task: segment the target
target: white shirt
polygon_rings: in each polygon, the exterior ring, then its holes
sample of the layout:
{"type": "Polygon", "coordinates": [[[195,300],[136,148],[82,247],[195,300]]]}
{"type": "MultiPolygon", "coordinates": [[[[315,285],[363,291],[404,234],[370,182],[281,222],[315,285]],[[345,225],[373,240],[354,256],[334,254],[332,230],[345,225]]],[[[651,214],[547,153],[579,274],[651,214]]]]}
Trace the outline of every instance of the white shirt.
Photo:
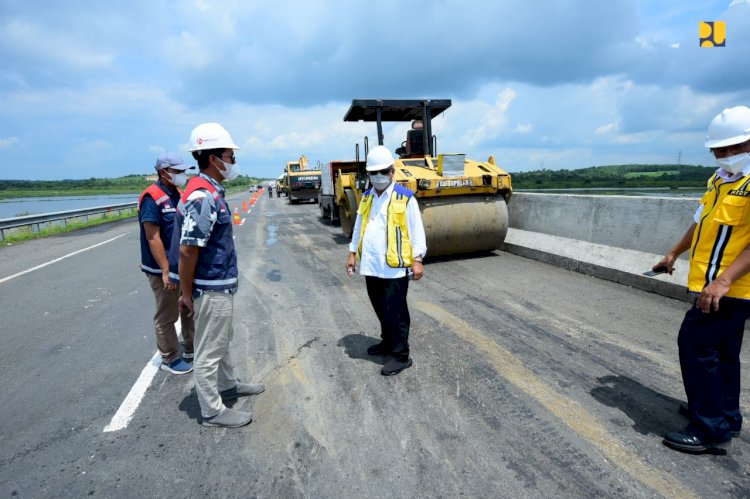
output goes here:
{"type": "MultiPolygon", "coordinates": [[[[395,182],[391,183],[379,196],[373,188],[373,199],[362,244],[362,251],[359,269],[361,275],[383,278],[399,278],[406,275],[406,269],[389,267],[386,261],[387,235],[387,212],[395,182]]],[[[409,200],[406,208],[407,228],[412,247],[412,256],[425,256],[427,250],[425,233],[416,196],[412,196],[409,200]]],[[[351,252],[357,251],[361,234],[361,215],[358,213],[352,234],[352,240],[349,246],[351,252]]]]}

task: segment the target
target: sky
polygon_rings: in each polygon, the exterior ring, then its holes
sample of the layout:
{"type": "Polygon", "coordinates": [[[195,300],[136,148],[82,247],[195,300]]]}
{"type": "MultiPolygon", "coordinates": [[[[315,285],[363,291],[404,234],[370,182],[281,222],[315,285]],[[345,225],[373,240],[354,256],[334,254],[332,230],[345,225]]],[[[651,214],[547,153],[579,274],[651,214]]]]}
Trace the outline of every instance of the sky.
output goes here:
{"type": "MultiPolygon", "coordinates": [[[[203,122],[221,122],[241,148],[236,154],[242,173],[267,179],[279,176],[286,162],[305,154],[312,165],[354,157],[355,144],[368,135],[371,144],[377,143],[374,123],[344,123],[343,118],[353,99],[451,99],[452,106],[432,122],[440,153],[466,153],[471,159],[486,160],[491,154],[507,172],[567,169],[616,164],[715,164],[703,145],[709,121],[725,107],[750,104],[750,0],[432,0],[348,0],[124,0],[0,0],[0,179],[52,180],[114,177],[152,172],[157,154],[171,150],[192,161],[187,145],[192,128],[203,122]],[[725,21],[726,47],[699,48],[699,21],[725,21]]],[[[384,128],[386,146],[394,150],[404,140],[408,123],[387,123],[384,128]]]]}

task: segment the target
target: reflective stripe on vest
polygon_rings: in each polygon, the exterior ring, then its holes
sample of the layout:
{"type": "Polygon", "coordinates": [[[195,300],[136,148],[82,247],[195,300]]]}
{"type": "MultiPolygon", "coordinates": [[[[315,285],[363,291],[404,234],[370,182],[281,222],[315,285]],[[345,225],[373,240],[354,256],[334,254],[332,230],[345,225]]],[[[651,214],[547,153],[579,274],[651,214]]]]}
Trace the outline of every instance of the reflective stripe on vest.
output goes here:
{"type": "MultiPolygon", "coordinates": [[[[157,224],[159,227],[159,232],[162,243],[166,252],[169,253],[172,239],[172,233],[174,226],[174,218],[175,206],[170,196],[160,184],[152,184],[141,193],[138,200],[138,209],[140,210],[146,196],[150,196],[160,210],[159,220],[157,224]]],[[[141,223],[140,231],[141,261],[140,269],[147,274],[162,275],[162,271],[158,263],[152,253],[149,244],[146,240],[145,229],[141,223]]],[[[176,193],[180,194],[179,188],[176,193]]]]}
{"type": "MultiPolygon", "coordinates": [[[[150,195],[154,200],[159,207],[164,203],[170,199],[169,195],[160,187],[156,184],[152,184],[142,192],[139,198],[138,203],[139,209],[141,205],[143,200],[146,195],[150,195]]],[[[180,192],[178,188],[178,193],[180,192]]]]}
{"type": "MultiPolygon", "coordinates": [[[[396,183],[392,192],[387,210],[387,234],[386,263],[393,268],[406,268],[412,266],[412,247],[409,235],[406,212],[408,202],[414,192],[396,183]]],[[[361,225],[359,242],[357,255],[361,259],[362,245],[366,228],[369,221],[369,215],[374,197],[373,189],[364,192],[358,211],[361,217],[361,225]]]]}
{"type": "MultiPolygon", "coordinates": [[[[728,182],[715,174],[709,179],[707,190],[701,200],[703,210],[693,236],[688,286],[691,292],[700,292],[726,269],[750,243],[750,177],[746,176],[732,182],[728,182]]],[[[750,300],[750,273],[735,280],[726,296],[750,300]]]]}

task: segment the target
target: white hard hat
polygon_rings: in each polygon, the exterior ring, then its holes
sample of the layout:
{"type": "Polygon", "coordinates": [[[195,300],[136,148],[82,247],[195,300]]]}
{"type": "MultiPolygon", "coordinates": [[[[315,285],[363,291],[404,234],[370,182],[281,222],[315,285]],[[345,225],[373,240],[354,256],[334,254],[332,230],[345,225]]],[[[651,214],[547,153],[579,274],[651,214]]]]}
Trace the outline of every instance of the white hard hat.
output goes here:
{"type": "Polygon", "coordinates": [[[388,148],[384,146],[377,146],[368,152],[366,163],[366,171],[377,171],[385,169],[393,165],[395,161],[394,157],[388,148]]]}
{"type": "Polygon", "coordinates": [[[744,105],[725,109],[713,119],[709,126],[705,144],[706,148],[720,148],[743,143],[750,140],[750,109],[744,105]]]}
{"type": "Polygon", "coordinates": [[[195,151],[213,149],[241,149],[234,142],[228,131],[224,127],[217,123],[204,123],[195,127],[192,131],[190,137],[190,146],[189,151],[195,151]]]}

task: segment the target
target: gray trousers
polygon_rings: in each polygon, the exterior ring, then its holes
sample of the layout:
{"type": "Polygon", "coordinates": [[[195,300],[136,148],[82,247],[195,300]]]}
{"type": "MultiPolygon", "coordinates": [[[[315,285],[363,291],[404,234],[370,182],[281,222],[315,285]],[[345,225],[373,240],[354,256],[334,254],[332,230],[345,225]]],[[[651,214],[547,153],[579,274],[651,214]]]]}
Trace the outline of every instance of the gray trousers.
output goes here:
{"type": "Polygon", "coordinates": [[[157,347],[164,363],[171,363],[179,357],[179,344],[175,326],[176,321],[180,318],[185,353],[192,353],[194,348],[194,338],[195,326],[193,318],[189,317],[187,308],[184,312],[179,312],[178,303],[180,292],[179,284],[175,291],[164,291],[162,276],[146,273],[151,288],[154,294],[156,308],[154,318],[154,324],[157,347]]]}
{"type": "Polygon", "coordinates": [[[200,404],[202,417],[207,418],[215,416],[225,408],[219,392],[235,387],[238,381],[234,374],[234,368],[229,349],[229,345],[233,338],[233,302],[234,294],[207,291],[194,301],[196,329],[195,334],[195,355],[193,365],[196,393],[200,404]]]}

